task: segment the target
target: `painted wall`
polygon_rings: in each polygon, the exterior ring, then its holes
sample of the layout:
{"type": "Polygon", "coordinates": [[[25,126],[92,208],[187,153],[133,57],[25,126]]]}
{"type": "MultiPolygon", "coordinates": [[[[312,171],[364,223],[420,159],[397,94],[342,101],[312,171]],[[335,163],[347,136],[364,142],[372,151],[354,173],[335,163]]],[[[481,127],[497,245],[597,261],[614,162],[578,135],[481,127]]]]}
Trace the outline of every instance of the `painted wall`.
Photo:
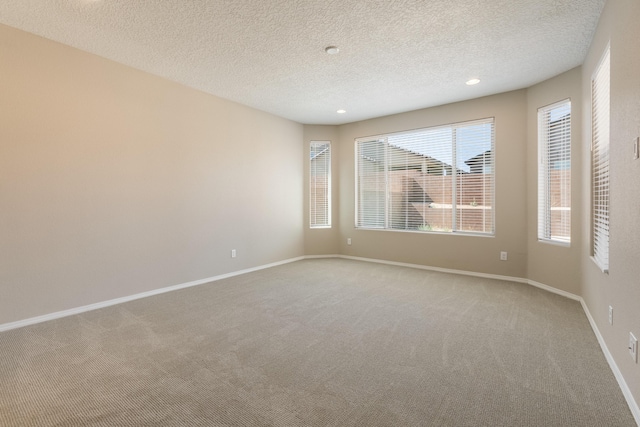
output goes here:
{"type": "Polygon", "coordinates": [[[633,140],[640,135],[640,36],[640,3],[635,0],[615,0],[607,3],[584,65],[522,91],[339,126],[340,218],[340,254],[525,278],[581,296],[619,370],[626,385],[622,389],[635,404],[636,417],[640,412],[640,364],[634,362],[628,352],[629,332],[640,338],[640,160],[633,160],[633,140]],[[496,236],[491,238],[360,230],[354,228],[355,183],[354,178],[354,139],[359,137],[486,117],[496,116],[496,236]],[[572,98],[572,241],[569,248],[537,242],[537,108],[567,98],[572,98]],[[610,272],[604,275],[591,259],[590,158],[591,128],[591,78],[608,42],[611,46],[611,152],[610,272]],[[496,261],[500,250],[509,250],[509,262],[496,261]],[[608,308],[611,304],[614,310],[613,325],[608,324],[608,308]],[[353,238],[353,246],[346,246],[346,237],[353,238]]]}
{"type": "Polygon", "coordinates": [[[526,274],[527,251],[526,194],[527,103],[525,89],[503,94],[344,125],[339,128],[340,253],[346,255],[445,268],[524,278],[526,274]],[[355,163],[354,142],[355,138],[478,119],[494,116],[496,128],[496,199],[495,212],[496,232],[494,237],[355,229],[355,208],[355,163]],[[500,251],[507,251],[509,258],[507,262],[498,260],[500,251]],[[352,237],[352,245],[348,246],[345,240],[352,237]]]}
{"type": "Polygon", "coordinates": [[[584,145],[582,137],[582,81],[581,66],[527,89],[528,146],[527,151],[527,216],[528,235],[527,256],[527,278],[540,283],[575,294],[580,296],[580,256],[583,239],[582,230],[582,222],[581,161],[580,161],[584,145]],[[569,247],[537,241],[538,154],[537,109],[567,99],[571,99],[571,132],[572,136],[571,151],[572,160],[571,179],[573,185],[571,195],[571,243],[569,247]]]}
{"type": "Polygon", "coordinates": [[[640,135],[640,39],[640,3],[635,0],[615,0],[607,3],[584,65],[524,90],[474,100],[339,126],[340,254],[524,278],[582,296],[626,384],[623,390],[636,404],[635,415],[640,414],[640,364],[634,362],[628,352],[629,332],[640,338],[640,182],[640,160],[633,160],[633,140],[640,135]],[[492,238],[363,230],[354,228],[355,183],[354,178],[354,138],[474,119],[496,116],[496,236],[492,238]],[[537,242],[537,109],[567,98],[572,99],[572,241],[569,248],[537,242]],[[608,42],[611,46],[611,151],[610,274],[603,274],[591,259],[590,158],[591,128],[591,78],[608,42]],[[497,253],[502,250],[509,251],[509,262],[499,262],[497,253]],[[613,326],[608,323],[608,305],[614,307],[613,326]],[[353,246],[346,246],[346,237],[353,238],[353,246]]]}
{"type": "Polygon", "coordinates": [[[583,67],[582,81],[583,93],[583,133],[584,137],[582,159],[582,209],[585,220],[582,227],[583,241],[581,252],[582,296],[600,331],[637,404],[640,404],[640,364],[634,363],[628,352],[629,332],[640,338],[640,160],[633,160],[632,140],[640,135],[640,25],[640,3],[636,0],[609,0],[602,14],[597,31],[583,67]],[[590,152],[588,148],[591,134],[590,125],[590,86],[592,76],[608,43],[611,47],[610,200],[610,263],[609,274],[603,274],[590,258],[591,253],[590,238],[591,231],[590,214],[590,152]],[[608,324],[608,305],[614,308],[613,325],[608,324]]]}
{"type": "Polygon", "coordinates": [[[304,252],[303,213],[303,125],[223,100],[0,24],[0,324],[15,321],[301,256],[304,252]],[[230,249],[237,249],[238,257],[231,260],[230,249]]]}
{"type": "Polygon", "coordinates": [[[584,66],[523,90],[339,126],[304,126],[250,109],[4,26],[0,26],[0,312],[0,324],[305,255],[339,254],[531,279],[582,296],[637,403],[640,395],[640,366],[632,361],[627,350],[629,331],[640,337],[640,160],[632,160],[632,140],[640,134],[640,4],[637,0],[608,1],[584,66]],[[354,138],[474,119],[496,117],[496,236],[486,237],[357,230],[354,226],[354,138]],[[566,248],[536,242],[537,155],[536,109],[566,97],[573,99],[572,245],[566,248]],[[590,258],[590,78],[608,42],[612,51],[611,136],[611,273],[603,275],[590,258]],[[308,141],[331,140],[333,152],[333,228],[310,231],[308,227],[308,141]],[[607,324],[608,305],[614,306],[614,325],[607,324]],[[499,251],[509,251],[509,261],[498,261],[499,251]],[[238,258],[230,259],[230,249],[238,250],[238,258]]]}
{"type": "Polygon", "coordinates": [[[304,234],[305,238],[304,251],[305,255],[312,256],[334,255],[339,254],[339,190],[340,175],[339,170],[339,149],[338,126],[304,125],[304,157],[303,161],[304,167],[304,234]],[[310,141],[331,141],[331,174],[332,186],[331,191],[332,223],[331,228],[310,228],[309,213],[309,179],[310,157],[310,141]]]}

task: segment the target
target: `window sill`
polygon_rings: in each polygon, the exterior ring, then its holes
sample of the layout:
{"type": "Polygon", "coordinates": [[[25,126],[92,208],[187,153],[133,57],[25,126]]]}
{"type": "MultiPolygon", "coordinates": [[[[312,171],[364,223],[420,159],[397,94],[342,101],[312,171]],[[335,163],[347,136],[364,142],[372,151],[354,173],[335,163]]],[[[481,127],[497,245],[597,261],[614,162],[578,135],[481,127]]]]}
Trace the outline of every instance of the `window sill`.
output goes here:
{"type": "Polygon", "coordinates": [[[570,242],[559,241],[555,240],[545,239],[540,239],[539,237],[538,242],[541,243],[548,244],[550,245],[564,247],[568,248],[571,246],[570,242]]]}
{"type": "Polygon", "coordinates": [[[603,266],[599,263],[595,257],[591,256],[590,257],[590,258],[596,265],[600,270],[602,273],[607,275],[609,274],[609,270],[607,266],[607,268],[603,268],[603,266]]]}
{"type": "Polygon", "coordinates": [[[356,226],[355,230],[372,231],[394,232],[401,233],[419,234],[426,235],[434,235],[443,236],[447,235],[452,236],[480,237],[485,237],[494,238],[496,233],[478,233],[457,231],[451,232],[428,231],[408,230],[397,229],[379,228],[372,228],[360,227],[356,226]]]}

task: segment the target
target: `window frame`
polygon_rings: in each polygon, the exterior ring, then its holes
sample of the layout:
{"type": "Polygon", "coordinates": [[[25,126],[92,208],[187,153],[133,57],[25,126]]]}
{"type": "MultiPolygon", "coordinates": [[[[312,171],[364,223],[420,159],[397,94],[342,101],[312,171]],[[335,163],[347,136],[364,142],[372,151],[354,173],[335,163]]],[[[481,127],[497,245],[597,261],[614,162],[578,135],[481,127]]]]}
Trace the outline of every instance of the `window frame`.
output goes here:
{"type": "Polygon", "coordinates": [[[571,246],[571,199],[572,195],[571,184],[571,173],[572,107],[571,98],[563,100],[538,108],[538,203],[537,212],[538,216],[537,227],[537,237],[539,242],[555,244],[563,246],[571,246]],[[552,213],[553,209],[552,204],[553,193],[551,189],[552,182],[560,179],[561,184],[559,187],[560,199],[569,201],[569,213],[563,218],[561,213],[560,222],[562,230],[566,229],[568,235],[567,239],[552,236],[552,213]],[[568,171],[569,177],[568,190],[562,184],[563,178],[552,178],[553,166],[550,161],[554,147],[567,155],[569,164],[568,171]],[[560,118],[554,122],[550,120],[551,113],[562,108],[568,109],[568,119],[560,118]],[[555,134],[551,127],[561,120],[567,120],[568,123],[560,123],[561,128],[559,132],[555,134]],[[562,140],[559,142],[554,142],[555,137],[562,140]],[[569,194],[564,194],[566,189],[569,194]],[[562,146],[566,143],[567,147],[562,146]]]}
{"type": "Polygon", "coordinates": [[[332,227],[332,202],[331,204],[332,194],[331,169],[332,170],[331,141],[319,140],[314,140],[309,142],[309,225],[310,229],[324,229],[332,227]],[[317,175],[313,173],[319,171],[314,162],[320,155],[325,155],[324,165],[326,173],[324,181],[325,190],[323,196],[327,203],[323,203],[318,197],[317,186],[314,186],[317,175]],[[327,147],[313,158],[314,149],[314,145],[323,146],[327,147]],[[318,208],[322,211],[322,215],[312,214],[318,212],[318,208]],[[320,222],[317,218],[321,218],[320,222]]]}
{"type": "MultiPolygon", "coordinates": [[[[354,225],[355,229],[436,234],[461,235],[487,237],[495,237],[496,229],[495,221],[496,215],[496,190],[496,165],[495,161],[496,145],[495,116],[404,131],[395,132],[367,137],[359,137],[354,140],[355,202],[355,212],[354,225]],[[450,207],[451,211],[451,228],[447,230],[440,230],[405,228],[397,228],[392,226],[389,218],[391,209],[389,190],[390,182],[389,172],[396,169],[394,165],[389,166],[389,161],[385,156],[384,163],[384,183],[380,182],[380,185],[384,186],[384,199],[378,202],[384,205],[384,213],[379,215],[380,226],[363,225],[361,215],[361,173],[359,144],[366,142],[377,142],[389,147],[394,147],[388,141],[389,137],[415,133],[426,132],[442,129],[451,128],[451,163],[459,165],[457,158],[458,131],[466,127],[470,127],[476,125],[489,125],[489,141],[490,149],[466,160],[470,160],[482,155],[482,170],[489,169],[489,173],[479,172],[483,175],[487,175],[491,178],[489,184],[490,194],[486,189],[484,181],[482,192],[485,205],[490,212],[490,218],[485,218],[483,213],[482,227],[489,231],[477,231],[461,229],[458,219],[459,211],[465,205],[461,201],[462,193],[459,189],[460,183],[459,177],[463,175],[459,166],[445,165],[457,173],[449,173],[452,178],[450,183],[451,187],[450,207]],[[491,157],[487,168],[486,158],[491,157]]],[[[442,175],[448,175],[444,171],[442,175]]]]}
{"type": "Polygon", "coordinates": [[[608,43],[591,78],[591,243],[591,258],[603,273],[609,274],[609,254],[610,236],[609,232],[610,220],[610,86],[611,79],[610,74],[611,70],[610,63],[611,49],[608,43]]]}

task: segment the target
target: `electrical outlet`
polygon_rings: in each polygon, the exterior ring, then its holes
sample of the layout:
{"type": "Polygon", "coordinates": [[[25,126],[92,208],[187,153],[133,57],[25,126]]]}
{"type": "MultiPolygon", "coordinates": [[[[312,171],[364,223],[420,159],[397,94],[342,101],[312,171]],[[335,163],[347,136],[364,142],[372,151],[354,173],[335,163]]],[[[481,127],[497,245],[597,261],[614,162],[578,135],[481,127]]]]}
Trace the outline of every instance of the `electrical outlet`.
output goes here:
{"type": "Polygon", "coordinates": [[[629,352],[631,356],[635,363],[638,363],[638,341],[634,335],[630,331],[629,340],[629,352]]]}
{"type": "Polygon", "coordinates": [[[507,252],[505,251],[501,251],[500,254],[500,260],[503,261],[507,261],[508,257],[507,252]]]}
{"type": "Polygon", "coordinates": [[[609,324],[612,325],[613,323],[613,310],[612,306],[609,306],[609,310],[608,315],[609,324]]]}
{"type": "Polygon", "coordinates": [[[235,249],[232,249],[231,252],[231,258],[236,258],[237,254],[237,253],[235,249]]]}
{"type": "Polygon", "coordinates": [[[351,238],[347,238],[347,245],[351,245],[352,244],[352,240],[351,238]]]}

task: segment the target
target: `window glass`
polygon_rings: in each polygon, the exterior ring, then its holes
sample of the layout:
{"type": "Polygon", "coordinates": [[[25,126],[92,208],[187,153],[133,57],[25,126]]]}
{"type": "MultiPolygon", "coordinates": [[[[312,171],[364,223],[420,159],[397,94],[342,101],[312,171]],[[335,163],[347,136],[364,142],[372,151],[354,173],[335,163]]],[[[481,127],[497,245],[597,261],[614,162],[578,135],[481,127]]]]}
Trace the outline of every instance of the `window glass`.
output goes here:
{"type": "Polygon", "coordinates": [[[592,79],[592,148],[591,152],[592,156],[592,251],[593,259],[603,272],[607,272],[609,267],[609,162],[610,100],[610,50],[608,47],[592,79]]]}
{"type": "Polygon", "coordinates": [[[362,228],[433,232],[456,232],[494,234],[494,123],[493,118],[475,121],[390,134],[369,138],[356,139],[356,171],[357,175],[356,214],[356,227],[362,228]]]}
{"type": "Polygon", "coordinates": [[[571,239],[571,102],[568,100],[538,109],[538,240],[565,244],[569,244],[571,239]]]}
{"type": "Polygon", "coordinates": [[[310,147],[310,228],[326,228],[331,226],[331,144],[327,141],[311,141],[310,147]]]}

